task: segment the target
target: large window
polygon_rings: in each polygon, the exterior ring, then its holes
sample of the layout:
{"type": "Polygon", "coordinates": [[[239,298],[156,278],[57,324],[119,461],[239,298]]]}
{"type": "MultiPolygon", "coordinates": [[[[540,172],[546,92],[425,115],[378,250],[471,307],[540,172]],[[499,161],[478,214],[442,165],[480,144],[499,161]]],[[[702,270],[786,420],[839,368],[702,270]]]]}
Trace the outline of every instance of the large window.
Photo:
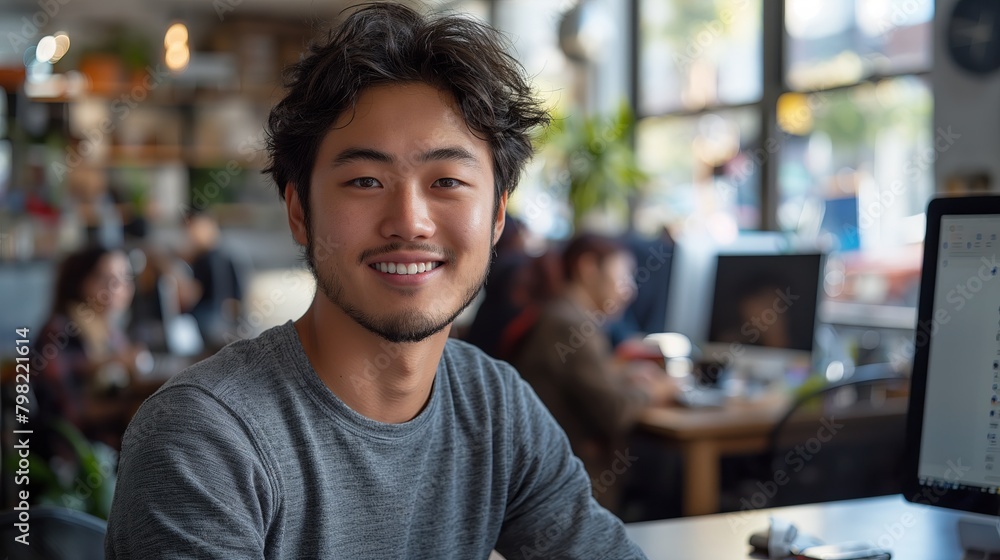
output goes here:
{"type": "Polygon", "coordinates": [[[637,68],[638,152],[653,177],[636,217],[639,228],[652,229],[664,222],[683,232],[706,232],[724,240],[739,230],[766,228],[797,233],[833,250],[872,256],[922,239],[922,212],[933,191],[934,144],[948,140],[933,137],[931,89],[925,78],[931,64],[933,0],[786,0],[782,3],[756,0],[673,1],[638,0],[637,68]]]}
{"type": "Polygon", "coordinates": [[[734,237],[740,229],[760,228],[760,192],[761,104],[763,90],[762,9],[761,0],[682,0],[678,1],[644,0],[638,1],[638,108],[637,147],[641,163],[653,175],[635,217],[637,229],[653,232],[667,223],[725,238],[734,237]]]}
{"type": "Polygon", "coordinates": [[[778,225],[784,231],[821,231],[823,246],[842,251],[890,249],[922,239],[924,224],[920,217],[933,191],[932,172],[933,163],[931,99],[930,86],[921,77],[903,76],[831,91],[811,93],[784,93],[778,101],[778,123],[781,133],[778,179],[779,192],[778,225]]]}
{"type": "Polygon", "coordinates": [[[640,70],[639,112],[643,114],[658,114],[681,110],[697,110],[709,106],[753,103],[760,99],[762,91],[762,61],[761,0],[677,0],[669,2],[661,0],[641,0],[639,4],[640,70]]]}
{"type": "Polygon", "coordinates": [[[871,77],[928,71],[931,63],[931,21],[933,14],[933,0],[867,0],[843,1],[787,0],[785,4],[785,36],[786,84],[795,90],[814,90],[839,85],[849,85],[871,77]]]}
{"type": "Polygon", "coordinates": [[[740,229],[756,229],[760,226],[759,200],[760,168],[757,164],[763,155],[758,143],[760,136],[760,116],[754,108],[737,108],[685,116],[648,117],[640,122],[637,131],[637,142],[640,165],[652,175],[645,202],[638,209],[635,218],[641,230],[653,230],[664,221],[670,223],[685,222],[684,227],[690,232],[707,232],[718,238],[734,238],[740,229]]]}

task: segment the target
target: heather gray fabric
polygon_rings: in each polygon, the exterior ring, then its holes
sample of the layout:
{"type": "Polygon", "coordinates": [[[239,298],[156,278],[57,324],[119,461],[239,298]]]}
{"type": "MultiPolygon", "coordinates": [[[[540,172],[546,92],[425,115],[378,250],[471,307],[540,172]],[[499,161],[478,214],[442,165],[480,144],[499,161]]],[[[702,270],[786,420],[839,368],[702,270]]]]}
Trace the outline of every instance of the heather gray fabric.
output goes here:
{"type": "MultiPolygon", "coordinates": [[[[415,419],[403,424],[382,424],[357,414],[332,394],[314,373],[290,321],[252,340],[238,342],[176,376],[143,405],[126,432],[106,544],[108,559],[210,558],[365,559],[486,559],[494,547],[508,558],[645,558],[626,537],[622,524],[592,499],[590,482],[556,423],[512,368],[459,341],[448,340],[428,405],[415,419]]],[[[377,361],[368,372],[377,376],[377,361]]]]}

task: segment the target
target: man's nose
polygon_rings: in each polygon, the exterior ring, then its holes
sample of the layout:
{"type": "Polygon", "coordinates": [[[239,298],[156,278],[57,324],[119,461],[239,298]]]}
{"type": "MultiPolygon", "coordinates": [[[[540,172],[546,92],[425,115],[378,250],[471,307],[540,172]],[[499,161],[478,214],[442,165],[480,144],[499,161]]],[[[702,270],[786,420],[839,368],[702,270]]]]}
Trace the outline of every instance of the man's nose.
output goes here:
{"type": "Polygon", "coordinates": [[[388,199],[379,232],[385,237],[396,237],[406,240],[432,237],[436,228],[432,218],[428,190],[415,183],[408,183],[396,189],[388,199]]]}

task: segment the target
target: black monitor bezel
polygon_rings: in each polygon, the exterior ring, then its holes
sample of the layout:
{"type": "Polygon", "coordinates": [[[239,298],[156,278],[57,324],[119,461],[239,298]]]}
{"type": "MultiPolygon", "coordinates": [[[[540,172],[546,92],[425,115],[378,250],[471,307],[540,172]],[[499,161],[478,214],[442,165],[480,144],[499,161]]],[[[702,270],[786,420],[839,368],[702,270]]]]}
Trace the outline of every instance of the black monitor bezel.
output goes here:
{"type": "Polygon", "coordinates": [[[944,216],[997,214],[1000,220],[1000,196],[970,196],[932,199],[928,205],[916,329],[914,335],[914,352],[910,393],[907,420],[903,489],[904,498],[910,502],[996,516],[1000,511],[1000,494],[992,494],[976,488],[949,488],[944,485],[931,487],[920,484],[918,475],[924,411],[930,341],[932,334],[939,248],[941,244],[941,221],[944,216]],[[924,335],[925,343],[917,344],[921,331],[924,335]]]}

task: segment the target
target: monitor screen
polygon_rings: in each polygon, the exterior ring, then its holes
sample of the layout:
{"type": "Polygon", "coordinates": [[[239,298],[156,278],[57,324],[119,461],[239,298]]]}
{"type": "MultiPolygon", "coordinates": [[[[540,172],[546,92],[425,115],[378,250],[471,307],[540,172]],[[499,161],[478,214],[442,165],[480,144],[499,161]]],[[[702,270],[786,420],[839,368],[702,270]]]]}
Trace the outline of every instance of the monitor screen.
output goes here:
{"type": "Polygon", "coordinates": [[[822,261],[821,253],[795,254],[718,255],[717,261],[708,340],[713,343],[729,343],[808,352],[812,350],[822,261]]]}
{"type": "Polygon", "coordinates": [[[984,513],[998,514],[1000,501],[1000,410],[1000,279],[997,259],[1000,248],[1000,197],[979,198],[935,199],[929,208],[917,328],[914,339],[914,363],[908,426],[908,500],[984,513]]]}

